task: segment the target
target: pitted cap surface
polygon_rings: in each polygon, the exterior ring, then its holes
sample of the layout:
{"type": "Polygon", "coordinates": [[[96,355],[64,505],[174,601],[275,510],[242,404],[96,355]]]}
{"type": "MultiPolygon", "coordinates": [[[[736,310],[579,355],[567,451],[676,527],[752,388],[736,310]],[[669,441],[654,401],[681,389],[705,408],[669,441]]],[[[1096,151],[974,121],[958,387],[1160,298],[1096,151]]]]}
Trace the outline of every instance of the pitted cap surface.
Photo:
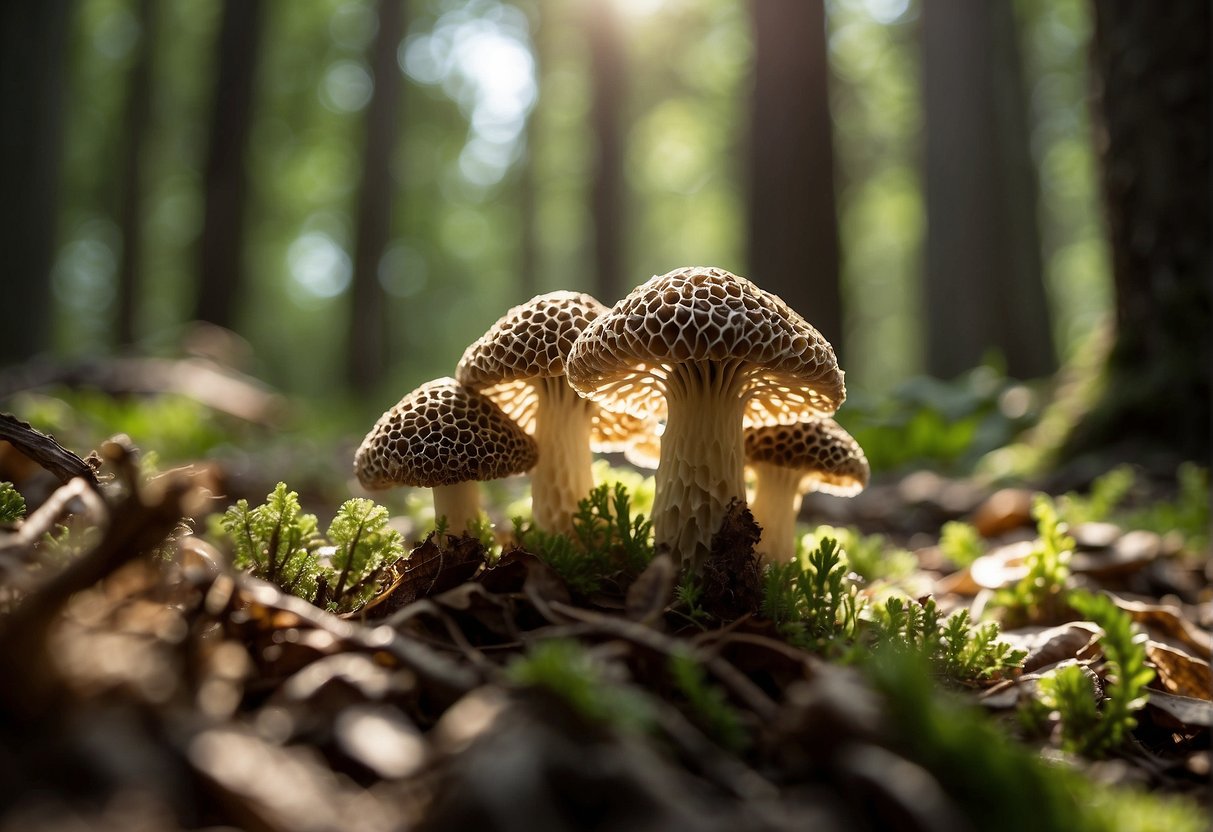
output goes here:
{"type": "Polygon", "coordinates": [[[869,477],[869,465],[863,450],[855,439],[833,419],[822,417],[787,425],[772,425],[749,428],[743,433],[746,462],[762,462],[803,472],[802,486],[808,481],[817,491],[849,497],[866,487],[869,477]]]}
{"type": "Polygon", "coordinates": [[[721,268],[689,267],[651,278],[590,324],[574,345],[566,363],[566,373],[573,388],[611,409],[627,411],[641,417],[665,415],[663,383],[676,363],[732,362],[746,365],[747,424],[791,423],[812,414],[832,414],[846,397],[843,375],[830,344],[813,326],[776,296],[721,268]]]}
{"type": "MultiPolygon", "coordinates": [[[[480,338],[466,349],[456,369],[456,379],[461,383],[488,396],[527,433],[534,434],[538,399],[536,385],[539,380],[564,376],[566,359],[576,340],[594,319],[608,311],[606,306],[588,294],[568,291],[557,291],[536,296],[526,303],[511,308],[480,338]]],[[[595,451],[606,452],[623,450],[637,432],[649,429],[645,421],[624,413],[605,412],[595,406],[591,429],[591,446],[595,451]]]]}
{"type": "Polygon", "coordinates": [[[355,473],[361,484],[368,489],[388,488],[399,485],[434,487],[464,482],[489,480],[524,472],[535,465],[538,451],[534,441],[498,407],[489,399],[448,378],[441,378],[422,385],[407,395],[381,417],[365,438],[355,455],[355,473]]]}

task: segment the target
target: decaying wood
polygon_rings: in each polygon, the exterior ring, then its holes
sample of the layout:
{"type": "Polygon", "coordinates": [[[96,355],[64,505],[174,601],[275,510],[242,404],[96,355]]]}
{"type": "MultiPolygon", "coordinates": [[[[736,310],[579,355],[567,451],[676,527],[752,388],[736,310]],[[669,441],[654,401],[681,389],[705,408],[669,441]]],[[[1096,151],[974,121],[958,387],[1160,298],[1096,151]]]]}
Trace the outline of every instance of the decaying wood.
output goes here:
{"type": "Polygon", "coordinates": [[[52,437],[37,430],[27,423],[8,413],[0,413],[0,439],[8,442],[23,454],[57,477],[61,482],[67,483],[78,476],[94,487],[99,486],[95,470],[81,458],[61,445],[52,437]]]}

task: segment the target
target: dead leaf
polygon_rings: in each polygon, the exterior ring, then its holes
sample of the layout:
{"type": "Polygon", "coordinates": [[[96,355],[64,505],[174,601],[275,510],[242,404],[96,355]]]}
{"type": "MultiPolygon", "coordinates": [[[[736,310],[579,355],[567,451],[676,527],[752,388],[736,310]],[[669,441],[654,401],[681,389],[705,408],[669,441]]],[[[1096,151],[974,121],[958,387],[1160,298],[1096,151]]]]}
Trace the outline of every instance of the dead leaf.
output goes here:
{"type": "Polygon", "coordinates": [[[376,617],[386,616],[421,598],[430,597],[462,584],[473,576],[486,563],[486,555],[482,542],[468,535],[459,536],[447,535],[445,546],[435,542],[436,532],[431,532],[411,553],[405,562],[403,571],[374,609],[376,617]]]}
{"type": "Polygon", "coordinates": [[[1213,659],[1213,637],[1183,617],[1177,607],[1128,600],[1109,593],[1110,597],[1119,608],[1130,613],[1134,621],[1148,630],[1152,636],[1162,640],[1173,641],[1190,649],[1194,655],[1207,661],[1213,659]]]}
{"type": "Polygon", "coordinates": [[[654,558],[628,589],[625,602],[625,612],[630,619],[645,623],[652,623],[660,617],[672,600],[678,571],[669,553],[661,553],[654,558]]]}
{"type": "Polygon", "coordinates": [[[1032,673],[1063,660],[1075,658],[1083,660],[1093,658],[1099,654],[1099,640],[1102,630],[1092,622],[1078,621],[1054,627],[1025,627],[1001,632],[1000,637],[1014,647],[1028,651],[1022,668],[1025,673],[1032,673]]]}
{"type": "Polygon", "coordinates": [[[1159,680],[1165,685],[1168,691],[1178,695],[1207,700],[1213,700],[1213,677],[1209,663],[1191,656],[1164,644],[1151,640],[1146,645],[1147,655],[1158,671],[1159,680]]]}
{"type": "Polygon", "coordinates": [[[1213,702],[1203,699],[1198,699],[1154,690],[1150,690],[1146,708],[1153,713],[1154,719],[1166,727],[1192,730],[1194,728],[1213,728],[1213,702]]]}

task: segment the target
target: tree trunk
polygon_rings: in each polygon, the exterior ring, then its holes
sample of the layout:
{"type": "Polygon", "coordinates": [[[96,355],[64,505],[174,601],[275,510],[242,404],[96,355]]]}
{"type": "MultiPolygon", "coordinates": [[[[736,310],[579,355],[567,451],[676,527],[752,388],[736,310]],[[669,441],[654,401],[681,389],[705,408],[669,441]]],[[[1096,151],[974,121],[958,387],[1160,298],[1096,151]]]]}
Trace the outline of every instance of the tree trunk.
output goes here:
{"type": "Polygon", "coordinates": [[[62,129],[62,107],[66,59],[65,40],[71,3],[66,0],[40,0],[36,2],[10,2],[0,4],[0,118],[5,126],[0,134],[0,249],[3,253],[3,284],[0,288],[0,365],[19,362],[49,349],[52,343],[51,286],[50,275],[54,254],[62,129]]]}
{"type": "Polygon", "coordinates": [[[924,291],[928,373],[946,379],[980,364],[991,350],[1000,353],[1012,378],[1034,378],[1050,374],[1056,367],[1036,217],[1037,186],[1029,146],[1025,95],[1012,4],[962,0],[924,0],[921,20],[926,141],[926,197],[928,221],[924,291]]]}
{"type": "Polygon", "coordinates": [[[755,57],[749,144],[748,276],[766,290],[775,292],[819,330],[841,353],[842,325],[839,240],[834,185],[834,162],[828,94],[825,14],[823,0],[750,0],[755,57]]]}
{"type": "Polygon", "coordinates": [[[1127,0],[1101,0],[1093,3],[1094,31],[1091,56],[1095,79],[1094,111],[1101,157],[1102,191],[1110,244],[1116,308],[1116,334],[1106,369],[1103,399],[1078,424],[1061,450],[1063,459],[1114,446],[1127,453],[1130,441],[1208,465],[1210,450],[1210,364],[1212,315],[1210,293],[1210,196],[1211,6],[1207,3],[1144,4],[1127,0]]]}
{"type": "Polygon", "coordinates": [[[624,142],[622,114],[626,85],[626,52],[617,10],[612,2],[591,2],[586,5],[587,24],[591,69],[591,94],[590,117],[594,146],[591,192],[591,218],[593,225],[594,295],[610,307],[636,283],[625,278],[624,203],[625,196],[623,166],[624,142]]]}
{"type": "Polygon", "coordinates": [[[152,89],[152,59],[157,8],[156,0],[140,0],[138,10],[141,32],[127,87],[126,128],[123,143],[118,215],[122,244],[117,276],[117,341],[120,346],[128,346],[136,341],[138,333],[137,317],[141,283],[140,262],[142,243],[142,159],[150,116],[152,89]]]}
{"type": "Polygon", "coordinates": [[[352,291],[348,335],[348,379],[357,393],[370,393],[382,379],[387,365],[387,298],[378,274],[382,258],[390,240],[393,202],[396,190],[391,164],[400,134],[402,76],[397,64],[397,50],[404,36],[406,11],[404,0],[380,0],[378,7],[378,28],[371,57],[374,86],[366,114],[362,177],[357,200],[357,223],[353,260],[352,291]]]}
{"type": "Polygon", "coordinates": [[[194,312],[194,318],[233,329],[244,277],[243,262],[244,220],[248,186],[245,155],[251,130],[254,81],[264,16],[263,0],[225,0],[217,46],[217,71],[204,182],[204,216],[199,248],[199,282],[194,312]]]}

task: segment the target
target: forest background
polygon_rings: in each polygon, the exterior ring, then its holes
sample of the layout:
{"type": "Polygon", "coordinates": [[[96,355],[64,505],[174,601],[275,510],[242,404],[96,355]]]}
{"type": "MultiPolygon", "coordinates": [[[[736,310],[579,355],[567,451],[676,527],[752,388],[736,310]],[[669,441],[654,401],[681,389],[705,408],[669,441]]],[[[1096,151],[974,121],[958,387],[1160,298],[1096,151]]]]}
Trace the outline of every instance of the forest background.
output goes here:
{"type": "MultiPolygon", "coordinates": [[[[1008,382],[1042,379],[1097,346],[1132,293],[1118,289],[1116,241],[1159,252],[1182,289],[1158,304],[1190,308],[1189,324],[1168,323],[1187,365],[1165,375],[1191,380],[1208,359],[1208,6],[1181,2],[1143,26],[1130,5],[1072,0],[975,3],[958,0],[470,0],[314,0],[49,0],[4,10],[4,214],[0,234],[7,255],[0,318],[0,367],[121,353],[180,354],[198,320],[231,329],[248,343],[221,356],[294,397],[298,427],[358,434],[385,408],[421,381],[450,373],[462,350],[512,304],[556,288],[588,291],[609,305],[650,275],[688,264],[723,265],[782,296],[833,341],[847,374],[850,402],[840,415],[890,413],[880,402],[928,397],[945,411],[953,393],[924,376],[986,391],[1008,424],[1036,417],[1048,388],[1008,382]],[[1101,180],[1110,150],[1131,145],[1107,125],[1112,92],[1139,124],[1168,124],[1162,135],[1133,139],[1167,162],[1131,171],[1135,187],[1164,192],[1185,213],[1176,244],[1150,236],[1170,207],[1118,231],[1116,177],[1101,180]],[[1168,59],[1188,86],[1165,86],[1168,59]]],[[[1208,456],[1208,378],[1170,388],[1195,411],[1174,437],[1179,457],[1208,456]]],[[[1121,266],[1150,292],[1158,269],[1121,266]]],[[[1175,343],[1146,359],[1174,363],[1175,343]]],[[[10,372],[6,393],[23,386],[10,372]]]]}

